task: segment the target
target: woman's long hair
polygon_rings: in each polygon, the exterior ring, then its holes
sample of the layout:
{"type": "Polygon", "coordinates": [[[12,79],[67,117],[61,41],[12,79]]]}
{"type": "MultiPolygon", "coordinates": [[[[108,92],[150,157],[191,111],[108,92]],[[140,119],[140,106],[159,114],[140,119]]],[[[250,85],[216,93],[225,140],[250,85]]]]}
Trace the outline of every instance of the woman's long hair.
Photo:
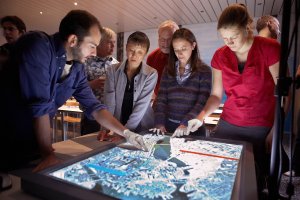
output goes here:
{"type": "Polygon", "coordinates": [[[176,76],[176,71],[175,64],[178,59],[176,55],[175,54],[173,46],[173,41],[176,39],[183,39],[187,41],[188,41],[192,46],[195,41],[196,45],[193,51],[192,52],[189,62],[191,66],[191,71],[192,73],[196,71],[199,65],[199,63],[203,63],[202,62],[200,58],[200,55],[197,42],[195,37],[193,33],[188,29],[184,28],[179,28],[181,29],[176,30],[173,35],[171,41],[170,46],[170,50],[168,63],[167,70],[168,74],[172,76],[176,76]]]}

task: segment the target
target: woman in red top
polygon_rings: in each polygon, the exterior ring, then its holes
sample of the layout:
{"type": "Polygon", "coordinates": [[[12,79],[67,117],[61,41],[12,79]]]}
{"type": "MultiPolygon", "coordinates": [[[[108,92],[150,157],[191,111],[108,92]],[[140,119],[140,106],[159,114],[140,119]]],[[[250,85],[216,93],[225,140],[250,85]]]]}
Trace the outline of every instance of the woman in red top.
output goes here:
{"type": "MultiPolygon", "coordinates": [[[[213,68],[213,87],[212,92],[204,108],[196,119],[190,120],[187,133],[197,130],[203,123],[203,119],[208,116],[217,109],[221,102],[224,88],[227,99],[218,125],[212,135],[214,137],[246,141],[253,144],[254,154],[255,160],[257,164],[258,180],[266,174],[265,153],[265,139],[272,127],[274,122],[275,102],[274,90],[277,80],[279,68],[280,46],[277,41],[257,36],[253,37],[252,26],[252,20],[247,11],[246,7],[240,4],[233,4],[225,9],[219,18],[218,25],[218,30],[220,35],[224,41],[225,45],[217,50],[214,55],[211,64],[213,68]]],[[[258,184],[258,189],[262,189],[262,185],[258,184]]]]}

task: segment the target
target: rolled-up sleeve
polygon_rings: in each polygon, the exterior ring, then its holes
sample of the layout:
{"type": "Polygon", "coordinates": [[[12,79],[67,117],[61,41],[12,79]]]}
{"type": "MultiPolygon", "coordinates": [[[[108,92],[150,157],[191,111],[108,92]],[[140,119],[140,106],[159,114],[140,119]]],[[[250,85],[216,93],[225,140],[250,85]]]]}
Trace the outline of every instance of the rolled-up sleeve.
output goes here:
{"type": "Polygon", "coordinates": [[[100,102],[95,96],[92,90],[88,84],[88,83],[84,70],[82,66],[80,66],[81,68],[76,77],[77,80],[74,81],[77,83],[74,87],[75,90],[73,94],[74,98],[80,103],[83,108],[85,115],[90,119],[94,120],[94,119],[92,115],[93,112],[96,111],[104,109],[107,109],[107,105],[106,107],[105,105],[100,103],[100,102]]]}

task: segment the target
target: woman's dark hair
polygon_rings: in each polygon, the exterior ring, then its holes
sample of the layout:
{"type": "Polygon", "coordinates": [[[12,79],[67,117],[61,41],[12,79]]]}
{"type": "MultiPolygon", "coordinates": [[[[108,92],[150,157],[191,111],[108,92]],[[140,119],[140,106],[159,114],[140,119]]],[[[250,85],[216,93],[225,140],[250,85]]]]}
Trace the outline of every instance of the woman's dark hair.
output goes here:
{"type": "Polygon", "coordinates": [[[188,29],[184,28],[179,28],[181,29],[176,30],[173,35],[171,40],[170,47],[169,59],[167,69],[168,74],[172,76],[176,76],[176,71],[175,64],[178,59],[175,53],[173,46],[173,41],[176,39],[183,39],[187,41],[188,41],[192,46],[195,41],[196,45],[193,51],[192,52],[189,62],[190,62],[191,68],[192,73],[196,71],[200,63],[202,62],[200,58],[200,55],[196,39],[193,33],[188,29]]]}
{"type": "Polygon", "coordinates": [[[135,32],[130,35],[129,36],[127,40],[127,44],[130,43],[132,43],[140,45],[143,47],[145,47],[147,51],[145,52],[148,52],[150,46],[150,42],[149,39],[146,34],[140,31],[137,31],[135,32]]]}
{"type": "Polygon", "coordinates": [[[226,8],[221,14],[219,18],[217,27],[218,31],[220,28],[226,28],[234,26],[236,26],[240,28],[246,28],[249,23],[250,25],[253,21],[253,20],[249,14],[245,5],[241,4],[232,4],[226,8]]]}
{"type": "Polygon", "coordinates": [[[100,23],[97,18],[90,13],[84,10],[72,10],[63,18],[60,24],[59,29],[59,33],[63,41],[66,41],[69,36],[73,34],[75,34],[78,38],[79,42],[83,41],[84,37],[89,36],[90,34],[90,28],[96,25],[99,29],[100,32],[102,28],[100,23]]]}
{"type": "Polygon", "coordinates": [[[9,22],[15,25],[19,31],[19,32],[24,33],[26,32],[26,26],[22,19],[18,18],[20,17],[14,16],[6,16],[2,18],[1,21],[1,25],[2,27],[5,22],[9,22]]]}

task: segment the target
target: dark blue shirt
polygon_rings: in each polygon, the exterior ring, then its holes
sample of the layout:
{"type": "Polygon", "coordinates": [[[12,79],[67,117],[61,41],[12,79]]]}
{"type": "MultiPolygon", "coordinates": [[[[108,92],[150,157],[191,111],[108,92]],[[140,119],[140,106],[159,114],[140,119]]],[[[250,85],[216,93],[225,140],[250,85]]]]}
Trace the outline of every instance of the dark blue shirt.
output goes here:
{"type": "Polygon", "coordinates": [[[83,63],[74,62],[69,74],[65,79],[60,80],[62,72],[66,63],[66,52],[58,33],[50,36],[42,32],[29,32],[19,38],[12,54],[12,58],[7,70],[1,74],[0,89],[4,95],[1,99],[1,108],[2,112],[1,117],[8,121],[9,118],[9,124],[1,125],[8,127],[15,134],[27,137],[28,133],[32,133],[32,118],[39,117],[48,114],[53,117],[57,110],[66,100],[72,96],[81,104],[84,111],[87,116],[92,119],[91,112],[98,110],[107,108],[97,100],[89,86],[85,75],[83,63]]]}

